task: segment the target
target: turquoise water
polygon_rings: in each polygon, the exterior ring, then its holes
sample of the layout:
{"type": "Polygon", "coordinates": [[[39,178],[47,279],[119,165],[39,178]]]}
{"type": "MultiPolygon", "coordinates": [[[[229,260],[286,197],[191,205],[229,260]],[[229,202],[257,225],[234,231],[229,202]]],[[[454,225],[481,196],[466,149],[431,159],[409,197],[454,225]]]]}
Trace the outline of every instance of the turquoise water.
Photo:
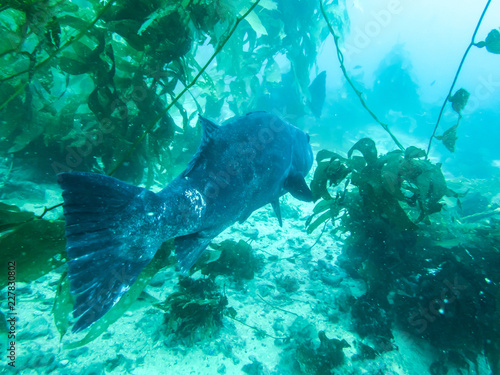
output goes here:
{"type": "Polygon", "coordinates": [[[499,72],[500,37],[497,2],[466,2],[346,1],[261,0],[254,3],[242,1],[3,1],[0,10],[0,250],[2,255],[0,341],[2,373],[44,374],[500,374],[500,326],[499,297],[500,235],[499,72]]]}

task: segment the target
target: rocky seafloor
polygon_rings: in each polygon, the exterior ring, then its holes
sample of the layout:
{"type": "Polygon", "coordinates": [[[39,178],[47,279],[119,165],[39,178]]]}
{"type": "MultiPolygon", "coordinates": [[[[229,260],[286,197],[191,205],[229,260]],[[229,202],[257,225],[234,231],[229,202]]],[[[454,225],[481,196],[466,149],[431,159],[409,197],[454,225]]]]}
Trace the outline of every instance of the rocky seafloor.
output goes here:
{"type": "MultiPolygon", "coordinates": [[[[363,280],[353,278],[336,265],[336,260],[341,251],[342,236],[333,237],[328,226],[322,236],[320,229],[308,235],[303,224],[314,206],[286,197],[282,199],[283,227],[279,226],[270,206],[255,212],[246,222],[232,226],[213,241],[219,244],[226,240],[243,241],[251,245],[253,256],[248,267],[254,267],[252,274],[244,277],[234,272],[213,277],[216,293],[227,298],[220,322],[204,328],[177,330],[172,326],[169,311],[158,307],[159,303],[178,290],[179,276],[174,265],[162,269],[152,280],[132,307],[101,336],[87,345],[69,350],[64,345],[73,338],[68,334],[61,340],[52,312],[57,287],[64,266],[29,284],[17,283],[17,305],[18,313],[15,368],[7,366],[6,356],[2,355],[2,373],[41,374],[101,374],[110,373],[141,374],[419,374],[436,373],[441,351],[427,342],[392,325],[389,334],[393,338],[380,340],[373,336],[360,337],[360,327],[381,324],[377,315],[361,310],[354,321],[352,311],[354,303],[366,293],[367,287],[363,280]]],[[[58,188],[48,185],[29,188],[38,194],[38,203],[32,199],[25,209],[40,210],[43,205],[59,201],[58,188]]],[[[483,356],[467,369],[469,374],[490,374],[489,368],[483,356]]],[[[447,364],[447,374],[462,374],[459,365],[447,364]]],[[[199,270],[190,276],[194,280],[207,279],[199,270]]],[[[6,335],[2,330],[1,351],[6,354],[6,335]]],[[[16,199],[9,201],[23,207],[23,197],[16,199]]],[[[1,311],[7,311],[6,299],[2,298],[1,311]]],[[[59,214],[51,212],[53,219],[59,214]]]]}

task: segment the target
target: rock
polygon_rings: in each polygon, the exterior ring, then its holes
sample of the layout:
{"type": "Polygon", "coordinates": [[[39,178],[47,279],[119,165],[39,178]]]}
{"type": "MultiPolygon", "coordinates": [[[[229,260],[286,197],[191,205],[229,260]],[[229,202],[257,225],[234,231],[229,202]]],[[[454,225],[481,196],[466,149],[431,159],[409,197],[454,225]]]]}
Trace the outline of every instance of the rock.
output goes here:
{"type": "Polygon", "coordinates": [[[217,373],[222,374],[226,374],[226,367],[223,363],[218,367],[217,372],[217,373]]]}
{"type": "Polygon", "coordinates": [[[283,289],[286,293],[291,293],[296,291],[300,289],[300,285],[297,279],[288,275],[284,276],[281,276],[275,279],[275,281],[279,288],[283,289]]]}
{"type": "Polygon", "coordinates": [[[299,316],[297,317],[289,328],[290,336],[294,338],[298,343],[310,341],[316,339],[318,334],[316,329],[314,325],[313,325],[308,321],[304,318],[299,316]]]}
{"type": "Polygon", "coordinates": [[[158,341],[160,337],[160,331],[163,324],[164,316],[163,318],[163,313],[154,309],[151,309],[147,311],[145,316],[143,317],[135,324],[136,328],[141,329],[149,340],[154,341],[158,341]]]}
{"type": "Polygon", "coordinates": [[[159,272],[153,277],[149,283],[149,286],[154,287],[160,287],[164,285],[168,278],[166,272],[159,272]]]}
{"type": "MultiPolygon", "coordinates": [[[[54,364],[55,359],[55,355],[53,353],[41,352],[43,351],[30,350],[32,351],[27,351],[16,359],[16,367],[21,368],[34,368],[39,369],[42,367],[46,367],[50,365],[54,364]]],[[[45,373],[48,371],[42,371],[45,373]]]]}
{"type": "Polygon", "coordinates": [[[16,285],[16,293],[21,294],[32,294],[32,289],[30,284],[22,282],[17,282],[16,285]]]}
{"type": "Polygon", "coordinates": [[[278,317],[273,324],[272,327],[277,335],[283,335],[285,331],[285,327],[283,323],[284,321],[284,319],[280,317],[278,317]]]}
{"type": "Polygon", "coordinates": [[[268,233],[267,237],[272,240],[275,241],[277,241],[279,238],[279,236],[275,233],[274,232],[269,234],[268,233]]]}
{"type": "Polygon", "coordinates": [[[333,267],[328,263],[324,260],[323,259],[319,259],[317,262],[318,264],[318,268],[321,270],[331,270],[333,267]]]}
{"type": "Polygon", "coordinates": [[[247,374],[252,375],[269,375],[270,373],[266,366],[257,360],[254,356],[250,356],[249,359],[253,362],[245,365],[242,367],[242,371],[247,374]]]}
{"type": "Polygon", "coordinates": [[[104,369],[105,365],[102,363],[94,363],[86,367],[83,367],[81,371],[77,374],[80,375],[104,375],[105,373],[104,369]]]}
{"type": "Polygon", "coordinates": [[[42,336],[46,337],[50,335],[52,337],[49,327],[48,321],[42,316],[39,316],[28,322],[20,320],[18,324],[19,326],[19,332],[16,338],[19,340],[31,340],[42,336]]]}
{"type": "Polygon", "coordinates": [[[272,293],[275,289],[275,287],[273,284],[267,283],[262,283],[257,285],[257,289],[259,294],[263,297],[265,297],[272,293]]]}
{"type": "Polygon", "coordinates": [[[349,289],[353,297],[357,299],[361,297],[367,293],[367,286],[364,280],[358,279],[348,279],[350,280],[345,280],[341,283],[349,288],[349,289]]]}
{"type": "Polygon", "coordinates": [[[330,275],[322,273],[321,276],[321,280],[326,284],[333,287],[339,287],[343,279],[343,276],[335,275],[330,275]]]}
{"type": "Polygon", "coordinates": [[[211,342],[202,346],[202,352],[207,355],[210,356],[217,356],[219,353],[218,349],[216,348],[215,343],[211,342]]]}
{"type": "Polygon", "coordinates": [[[87,347],[83,347],[79,348],[71,350],[67,353],[67,357],[70,358],[77,358],[83,356],[85,356],[89,350],[89,348],[87,347]]]}
{"type": "Polygon", "coordinates": [[[259,233],[258,229],[251,227],[250,227],[243,231],[242,230],[242,234],[247,237],[254,240],[258,238],[259,234],[259,233]]]}
{"type": "Polygon", "coordinates": [[[50,311],[54,308],[53,307],[54,303],[52,299],[44,301],[43,301],[38,305],[37,309],[43,314],[51,315],[50,311]]]}
{"type": "Polygon", "coordinates": [[[48,366],[53,364],[55,360],[55,355],[52,353],[39,353],[40,355],[39,359],[38,357],[38,362],[36,367],[43,367],[48,366]]]}
{"type": "Polygon", "coordinates": [[[113,358],[108,360],[105,362],[105,366],[106,372],[112,372],[120,366],[124,366],[123,367],[120,372],[125,371],[126,373],[130,373],[129,372],[124,370],[130,370],[131,368],[132,362],[133,361],[120,354],[117,355],[117,356],[113,358]]]}

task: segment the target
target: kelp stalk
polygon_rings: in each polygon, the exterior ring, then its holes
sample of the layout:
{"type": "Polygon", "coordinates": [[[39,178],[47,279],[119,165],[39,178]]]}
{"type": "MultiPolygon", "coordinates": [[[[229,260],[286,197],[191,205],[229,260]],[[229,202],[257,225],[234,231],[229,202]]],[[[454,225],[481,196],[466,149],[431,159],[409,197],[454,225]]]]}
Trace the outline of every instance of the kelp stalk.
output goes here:
{"type": "Polygon", "coordinates": [[[435,126],[432,134],[429,140],[428,147],[426,153],[426,160],[429,154],[432,143],[433,138],[434,138],[440,122],[443,113],[447,103],[452,93],[463,65],[468,54],[470,50],[475,44],[475,38],[484,17],[491,2],[491,0],[488,0],[477,24],[470,43],[467,48],[463,56],[451,86],[449,92],[444,101],[439,114],[437,122],[435,126]]]}
{"type": "Polygon", "coordinates": [[[382,122],[368,106],[362,96],[362,92],[356,88],[354,84],[347,73],[344,63],[344,58],[343,54],[340,49],[338,44],[339,36],[335,32],[328,18],[324,9],[322,0],[319,0],[321,12],[328,26],[328,28],[334,39],[337,55],[343,75],[358,97],[362,105],[368,112],[375,121],[382,126],[382,127],[389,135],[400,150],[404,151],[405,149],[395,136],[390,130],[388,125],[382,122]]]}
{"type": "Polygon", "coordinates": [[[143,140],[156,124],[177,102],[197,81],[201,75],[203,75],[205,71],[225,45],[231,37],[237,28],[240,22],[244,20],[253,10],[261,0],[256,0],[252,5],[242,16],[238,16],[232,27],[227,33],[227,35],[217,47],[213,54],[189,84],[185,86],[183,90],[173,99],[167,107],[156,116],[143,133],[134,143],[114,168],[109,171],[108,175],[112,176],[127,159],[143,140]]]}
{"type": "Polygon", "coordinates": [[[37,218],[42,219],[45,214],[50,211],[54,209],[63,205],[63,203],[60,203],[58,204],[48,208],[44,207],[44,209],[43,213],[37,218]]]}
{"type": "MultiPolygon", "coordinates": [[[[0,82],[7,81],[18,76],[26,73],[30,73],[30,77],[39,69],[45,65],[55,57],[57,57],[61,52],[80,39],[98,22],[106,11],[114,4],[116,0],[110,0],[99,12],[93,21],[92,21],[79,33],[75,36],[69,38],[65,44],[52,53],[45,59],[39,63],[34,66],[5,78],[0,78],[0,82]]],[[[11,97],[8,98],[5,102],[0,104],[0,110],[8,104],[12,100],[23,91],[24,88],[29,84],[29,80],[20,85],[16,90],[11,97]]]]}
{"type": "Polygon", "coordinates": [[[253,330],[259,335],[264,336],[266,336],[275,340],[286,340],[290,338],[291,337],[285,336],[287,337],[277,337],[269,334],[265,331],[264,330],[254,326],[248,324],[240,320],[235,317],[230,315],[225,315],[229,318],[253,330]]]}
{"type": "Polygon", "coordinates": [[[291,311],[286,310],[279,307],[275,306],[267,301],[259,294],[256,295],[265,303],[272,308],[275,309],[279,310],[286,313],[294,315],[298,317],[302,317],[302,316],[298,314],[291,311]]]}
{"type": "Polygon", "coordinates": [[[326,230],[327,224],[332,220],[330,219],[329,219],[325,221],[324,225],[320,234],[312,245],[301,252],[299,253],[286,258],[278,259],[281,260],[290,260],[298,257],[312,250],[313,247],[319,242],[323,235],[326,230]]]}

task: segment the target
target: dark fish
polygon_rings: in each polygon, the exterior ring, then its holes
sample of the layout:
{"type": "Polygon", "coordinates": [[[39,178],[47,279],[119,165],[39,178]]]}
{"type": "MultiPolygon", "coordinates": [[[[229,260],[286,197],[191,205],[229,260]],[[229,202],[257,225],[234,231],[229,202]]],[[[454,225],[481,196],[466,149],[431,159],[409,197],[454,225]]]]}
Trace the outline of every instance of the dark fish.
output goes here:
{"type": "Polygon", "coordinates": [[[63,190],[67,245],[69,278],[72,292],[76,297],[73,314],[78,319],[73,328],[76,332],[88,327],[101,317],[118,301],[134,282],[143,268],[149,263],[162,243],[174,237],[179,268],[185,272],[195,263],[212,239],[236,221],[243,222],[258,208],[271,203],[281,225],[279,197],[288,192],[302,201],[312,201],[312,194],[304,179],[312,165],[313,157],[308,135],[274,115],[263,112],[255,112],[233,120],[221,127],[200,116],[204,136],[198,150],[184,172],[157,194],[104,175],[76,172],[59,174],[58,180],[63,190]]]}
{"type": "Polygon", "coordinates": [[[322,71],[313,81],[309,87],[309,90],[311,98],[310,102],[308,103],[310,108],[312,112],[318,119],[321,115],[326,96],[326,71],[322,71]]]}

